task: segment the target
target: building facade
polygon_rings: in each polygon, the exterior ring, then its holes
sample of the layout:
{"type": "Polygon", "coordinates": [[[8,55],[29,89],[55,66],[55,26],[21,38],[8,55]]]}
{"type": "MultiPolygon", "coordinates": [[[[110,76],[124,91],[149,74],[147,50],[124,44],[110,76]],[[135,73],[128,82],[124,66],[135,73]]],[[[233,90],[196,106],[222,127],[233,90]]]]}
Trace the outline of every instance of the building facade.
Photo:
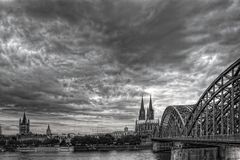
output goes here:
{"type": "Polygon", "coordinates": [[[25,135],[30,133],[30,120],[26,118],[26,115],[24,111],[23,118],[22,120],[20,117],[19,122],[19,134],[21,135],[25,135]]]}
{"type": "Polygon", "coordinates": [[[48,137],[46,135],[36,134],[21,134],[23,135],[18,135],[17,138],[17,140],[21,142],[33,140],[38,141],[44,142],[48,137]]]}
{"type": "Polygon", "coordinates": [[[145,111],[143,97],[142,97],[140,110],[139,111],[139,117],[137,121],[136,119],[135,126],[135,133],[139,135],[147,138],[151,138],[153,135],[155,128],[158,128],[159,126],[159,121],[158,119],[154,119],[154,110],[152,104],[152,99],[150,95],[149,107],[147,109],[147,113],[145,118],[145,111]]]}
{"type": "Polygon", "coordinates": [[[116,139],[121,138],[125,136],[131,135],[135,135],[135,132],[127,129],[129,128],[127,127],[125,127],[123,131],[115,131],[110,134],[116,139]]]}

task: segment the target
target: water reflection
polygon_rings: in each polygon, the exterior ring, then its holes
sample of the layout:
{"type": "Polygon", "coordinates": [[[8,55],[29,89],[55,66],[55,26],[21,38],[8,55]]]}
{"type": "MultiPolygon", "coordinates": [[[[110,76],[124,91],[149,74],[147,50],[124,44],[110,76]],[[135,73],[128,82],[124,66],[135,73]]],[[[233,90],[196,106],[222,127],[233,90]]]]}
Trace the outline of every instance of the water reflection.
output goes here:
{"type": "Polygon", "coordinates": [[[240,160],[240,148],[238,147],[234,147],[228,146],[230,147],[226,147],[222,146],[224,147],[205,148],[184,149],[175,149],[171,151],[171,160],[240,160]]]}
{"type": "Polygon", "coordinates": [[[12,153],[8,152],[2,153],[0,153],[0,160],[171,160],[170,156],[171,156],[170,152],[168,153],[154,153],[150,150],[144,150],[142,151],[121,151],[101,152],[88,152],[68,153],[17,153],[19,152],[12,153]]]}
{"type": "Polygon", "coordinates": [[[196,148],[192,149],[176,149],[172,150],[171,155],[171,160],[219,160],[218,157],[218,148],[196,148]]]}
{"type": "Polygon", "coordinates": [[[219,148],[215,147],[213,148],[203,148],[181,149],[175,149],[170,152],[154,153],[150,150],[138,151],[122,151],[100,152],[89,152],[69,153],[16,153],[18,152],[12,153],[8,152],[0,153],[0,160],[240,160],[240,148],[236,147],[223,147],[219,148]]]}
{"type": "Polygon", "coordinates": [[[155,153],[154,155],[156,160],[171,160],[171,153],[169,152],[162,152],[160,153],[155,153]]]}

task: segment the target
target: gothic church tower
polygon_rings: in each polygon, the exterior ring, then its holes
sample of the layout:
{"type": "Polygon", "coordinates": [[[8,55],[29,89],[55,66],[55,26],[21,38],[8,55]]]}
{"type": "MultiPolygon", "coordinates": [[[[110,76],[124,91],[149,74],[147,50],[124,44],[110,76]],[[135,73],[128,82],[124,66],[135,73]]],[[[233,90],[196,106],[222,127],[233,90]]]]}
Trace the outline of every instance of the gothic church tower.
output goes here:
{"type": "Polygon", "coordinates": [[[149,108],[147,110],[147,120],[154,120],[154,110],[152,106],[152,101],[151,96],[150,94],[149,108]]]}
{"type": "Polygon", "coordinates": [[[23,118],[22,121],[20,117],[19,122],[19,134],[22,135],[29,134],[30,132],[30,120],[26,118],[26,115],[24,110],[23,118]]]}
{"type": "Polygon", "coordinates": [[[139,120],[145,120],[145,111],[144,106],[143,97],[142,95],[141,107],[139,113],[139,120]]]}

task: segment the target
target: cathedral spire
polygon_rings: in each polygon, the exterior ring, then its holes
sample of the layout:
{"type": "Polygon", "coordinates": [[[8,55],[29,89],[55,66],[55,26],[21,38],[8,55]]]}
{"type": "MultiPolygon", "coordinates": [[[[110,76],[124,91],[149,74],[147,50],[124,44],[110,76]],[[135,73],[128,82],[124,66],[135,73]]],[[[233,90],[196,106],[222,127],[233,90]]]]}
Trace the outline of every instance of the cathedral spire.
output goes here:
{"type": "Polygon", "coordinates": [[[153,110],[152,103],[151,94],[150,96],[149,109],[149,110],[153,110]]]}
{"type": "Polygon", "coordinates": [[[139,120],[145,120],[145,113],[144,104],[143,97],[142,95],[141,106],[139,113],[139,120]]]}
{"type": "Polygon", "coordinates": [[[147,113],[147,119],[149,120],[153,120],[154,118],[154,111],[152,106],[152,102],[151,95],[150,95],[149,108],[148,106],[147,113]]]}
{"type": "Polygon", "coordinates": [[[144,110],[144,105],[143,96],[142,94],[141,106],[141,110],[144,110]]]}

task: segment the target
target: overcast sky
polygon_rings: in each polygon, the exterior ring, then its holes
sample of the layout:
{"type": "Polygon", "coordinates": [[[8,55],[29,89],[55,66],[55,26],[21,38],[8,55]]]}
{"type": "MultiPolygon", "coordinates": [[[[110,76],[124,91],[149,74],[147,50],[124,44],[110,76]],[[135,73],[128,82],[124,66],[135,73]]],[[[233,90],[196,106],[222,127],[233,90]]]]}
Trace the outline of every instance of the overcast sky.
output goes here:
{"type": "Polygon", "coordinates": [[[212,81],[228,66],[240,57],[240,14],[239,10],[240,0],[17,0],[0,0],[0,119],[4,134],[14,134],[18,132],[18,120],[22,116],[24,108],[31,121],[31,131],[35,133],[44,133],[49,123],[53,132],[78,132],[82,133],[102,131],[121,130],[127,125],[133,130],[140,106],[141,95],[144,94],[145,107],[148,106],[150,93],[152,95],[156,118],[160,118],[166,106],[177,104],[194,104],[212,81]]]}

